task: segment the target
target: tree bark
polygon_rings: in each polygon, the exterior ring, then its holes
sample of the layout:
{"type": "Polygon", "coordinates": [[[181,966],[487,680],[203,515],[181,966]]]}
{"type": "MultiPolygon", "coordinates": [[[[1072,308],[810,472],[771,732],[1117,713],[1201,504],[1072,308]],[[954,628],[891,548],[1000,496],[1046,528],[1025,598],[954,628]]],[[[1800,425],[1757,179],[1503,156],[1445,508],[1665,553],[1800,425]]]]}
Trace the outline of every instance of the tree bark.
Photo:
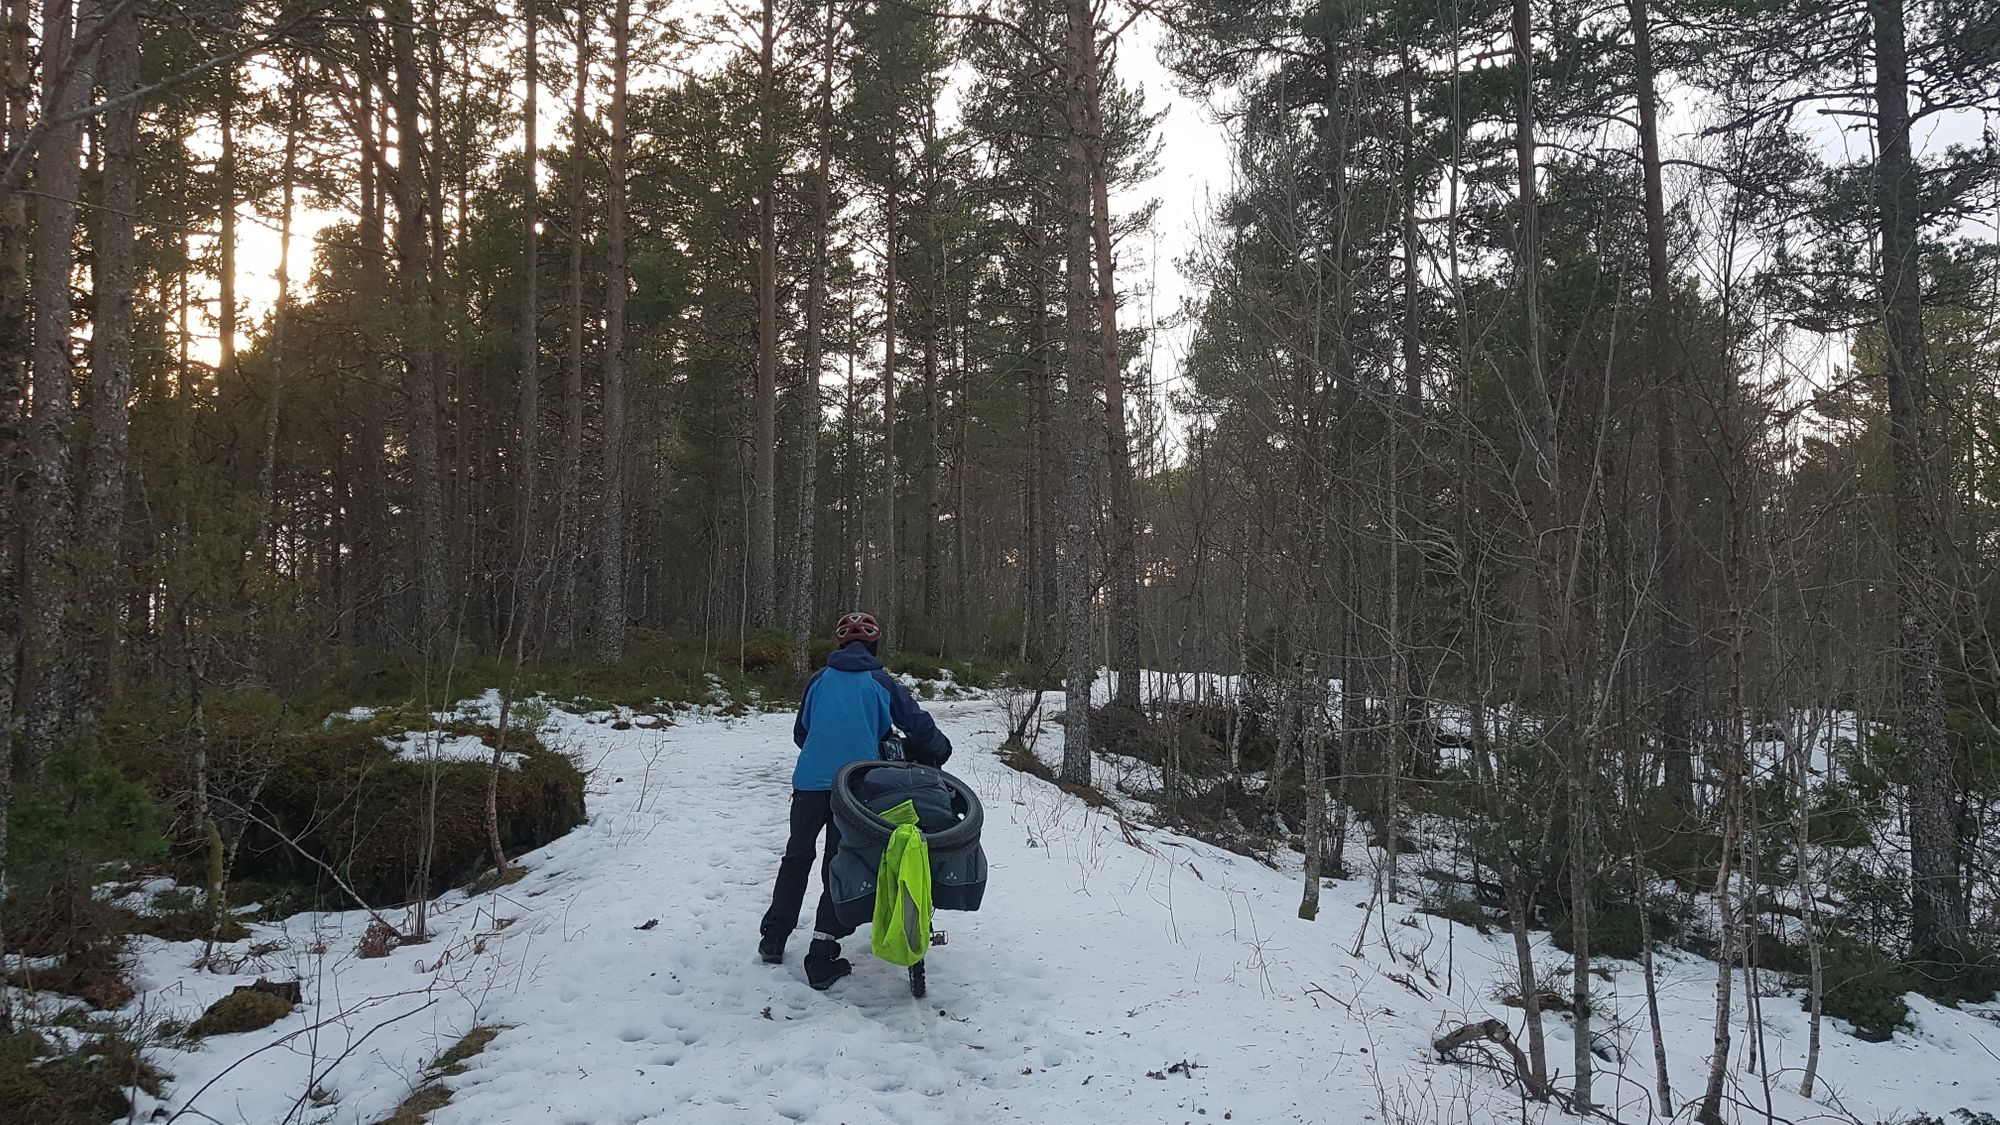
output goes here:
{"type": "MultiPolygon", "coordinates": [[[[85,671],[82,696],[85,708],[95,716],[109,690],[116,651],[120,550],[125,502],[130,394],[133,386],[134,300],[137,266],[135,220],[140,176],[136,106],[125,104],[106,111],[101,129],[101,212],[98,218],[93,285],[92,368],[89,385],[90,441],[85,455],[81,542],[88,560],[84,649],[85,671]]],[[[127,97],[139,82],[138,30],[130,17],[116,21],[100,42],[99,68],[106,100],[127,97]]]]}
{"type": "MultiPolygon", "coordinates": [[[[362,527],[355,546],[366,615],[357,610],[356,632],[365,643],[380,645],[388,639],[390,614],[395,593],[387,439],[386,407],[377,394],[364,393],[360,402],[357,440],[362,462],[358,477],[358,521],[362,527]]],[[[360,99],[361,267],[367,289],[363,352],[363,372],[368,388],[386,388],[384,329],[391,317],[386,303],[391,290],[387,272],[387,215],[390,187],[379,174],[387,124],[376,109],[374,88],[378,78],[371,63],[362,77],[360,99]]]]}
{"type": "Polygon", "coordinates": [[[397,218],[396,241],[404,334],[404,384],[410,445],[410,461],[417,519],[414,539],[420,644],[439,642],[448,623],[445,540],[448,533],[444,506],[436,375],[436,313],[430,244],[425,229],[429,200],[424,163],[420,100],[422,76],[417,60],[413,30],[415,17],[409,0],[397,0],[391,34],[395,74],[394,105],[397,140],[397,218]]]}
{"type": "Polygon", "coordinates": [[[763,0],[759,46],[758,130],[758,355],[754,401],[754,493],[750,524],[748,614],[752,629],[777,628],[776,549],[776,454],[777,270],[776,195],[779,188],[778,154],[776,148],[775,0],[763,0]]]}
{"type": "MultiPolygon", "coordinates": [[[[0,903],[8,898],[7,860],[16,719],[15,699],[20,637],[20,525],[16,517],[21,482],[17,463],[22,442],[21,402],[27,384],[29,341],[26,317],[27,254],[26,196],[20,191],[0,191],[0,903]]],[[[8,0],[0,13],[0,98],[0,140],[10,152],[25,142],[30,79],[28,0],[8,0]]],[[[0,1035],[14,1030],[10,991],[0,988],[0,1035]]],[[[0,978],[6,977],[4,920],[0,920],[0,978]]]]}
{"type": "Polygon", "coordinates": [[[923,338],[922,371],[926,443],[921,477],[925,520],[920,543],[923,586],[921,607],[926,626],[942,637],[938,619],[941,578],[938,537],[941,503],[938,473],[941,451],[939,440],[939,276],[946,249],[940,243],[937,216],[940,188],[936,157],[936,99],[926,105],[924,193],[922,202],[924,223],[922,330],[923,338]]]}
{"type": "Polygon", "coordinates": [[[271,371],[264,428],[264,441],[259,477],[259,519],[255,548],[276,569],[275,556],[270,539],[275,499],[275,474],[286,360],[286,337],[290,311],[290,247],[295,211],[295,173],[300,131],[303,125],[304,100],[302,87],[294,85],[291,92],[283,159],[279,257],[277,269],[278,294],[274,310],[270,355],[271,371]]]}
{"type": "Polygon", "coordinates": [[[809,673],[809,643],[815,615],[814,572],[818,438],[822,420],[820,386],[827,306],[827,245],[831,221],[832,88],[836,38],[836,0],[826,0],[817,122],[812,255],[807,314],[805,360],[801,391],[799,446],[800,468],[798,522],[793,553],[792,637],[794,674],[802,683],[809,673]]]}
{"type": "Polygon", "coordinates": [[[1087,87],[1088,57],[1094,45],[1091,5],[1085,0],[1068,0],[1065,67],[1066,101],[1065,377],[1065,464],[1057,575],[1062,614],[1065,678],[1065,742],[1061,777],[1067,782],[1086,785],[1092,780],[1092,751],[1090,713],[1095,672],[1091,645],[1090,496],[1099,429],[1090,423],[1095,397],[1089,377],[1091,283],[1090,278],[1092,203],[1088,155],[1087,87]]]}
{"type": "Polygon", "coordinates": [[[627,116],[631,0],[615,0],[613,20],[613,84],[610,111],[611,134],[608,194],[606,300],[606,339],[604,363],[602,473],[603,498],[601,528],[602,552],[596,651],[602,662],[613,663],[621,659],[625,624],[624,556],[625,540],[624,464],[626,327],[628,288],[626,249],[626,172],[629,143],[627,116]]]}
{"type": "Polygon", "coordinates": [[[1657,522],[1660,651],[1658,660],[1661,744],[1668,796],[1682,813],[1691,812],[1695,804],[1693,758],[1694,691],[1691,642],[1693,609],[1686,541],[1686,486],[1680,466],[1679,420],[1684,389],[1682,348],[1673,324],[1672,281],[1669,266],[1656,89],[1648,0],[1628,0],[1633,49],[1649,277],[1651,354],[1656,373],[1654,401],[1658,475],[1657,522]]]}
{"type": "Polygon", "coordinates": [[[1141,705],[1139,665],[1140,634],[1137,541],[1132,460],[1125,415],[1124,390],[1117,321],[1118,302],[1108,188],[1109,165],[1102,109],[1102,82],[1093,30],[1082,65],[1086,116],[1086,153],[1090,168],[1091,225],[1095,270],[1097,315],[1097,350],[1105,396],[1105,418],[1109,457],[1109,521],[1105,562],[1114,649],[1110,659],[1115,672],[1115,703],[1136,711],[1141,705]]]}
{"type": "MultiPolygon", "coordinates": [[[[897,477],[895,399],[898,340],[898,297],[899,187],[893,182],[885,194],[885,236],[886,240],[884,290],[885,318],[885,345],[882,384],[883,399],[884,485],[882,509],[883,531],[880,554],[878,595],[883,603],[878,607],[883,633],[880,647],[886,652],[891,644],[900,605],[900,585],[898,569],[897,477]]],[[[898,172],[891,179],[901,179],[898,172]]]]}
{"type": "Polygon", "coordinates": [[[1910,770],[1910,831],[1912,895],[1912,944],[1920,957],[1957,949],[1965,943],[1970,920],[1958,879],[1955,791],[1950,750],[1945,741],[1945,704],[1939,636],[1945,602],[1939,557],[1941,515],[1933,464],[1926,344],[1922,315],[1920,176],[1911,149],[1908,68],[1903,0],[1869,0],[1875,59],[1874,91],[1879,154],[1875,187],[1881,246],[1880,304],[1884,313],[1893,474],[1895,575],[1900,643],[1897,736],[1910,770]]]}
{"type": "MultiPolygon", "coordinates": [[[[28,491],[21,681],[25,772],[30,776],[69,724],[74,706],[73,669],[64,636],[77,580],[74,564],[75,505],[70,470],[72,446],[73,241],[80,176],[81,124],[72,122],[48,128],[35,161],[32,287],[35,297],[31,404],[29,418],[28,491]]],[[[67,66],[73,43],[95,20],[94,7],[74,21],[71,0],[45,0],[43,11],[43,114],[51,118],[83,107],[92,88],[91,58],[78,58],[67,66]]]]}
{"type": "Polygon", "coordinates": [[[217,333],[218,357],[217,373],[220,378],[233,384],[238,373],[236,350],[238,332],[236,282],[237,222],[236,205],[238,200],[236,166],[235,125],[235,101],[238,80],[235,65],[222,68],[222,96],[218,116],[220,148],[216,169],[218,184],[217,212],[219,222],[217,283],[218,287],[217,333]]]}
{"type": "Polygon", "coordinates": [[[521,201],[521,316],[519,350],[517,442],[516,555],[513,578],[514,591],[507,628],[518,634],[528,628],[537,581],[530,575],[545,573],[536,545],[543,542],[538,515],[540,401],[538,321],[539,300],[538,235],[539,204],[537,124],[539,71],[537,0],[522,0],[521,10],[524,27],[523,174],[521,201]]]}
{"type": "Polygon", "coordinates": [[[560,615],[557,622],[557,648],[567,653],[575,648],[580,617],[579,586],[582,553],[581,478],[583,447],[585,344],[583,304],[585,229],[585,153],[588,146],[581,142],[587,131],[586,104],[589,64],[589,14],[587,6],[578,5],[575,32],[575,84],[571,116],[572,144],[568,208],[570,226],[568,276],[568,365],[565,392],[565,430],[558,488],[558,558],[562,586],[560,615]]]}

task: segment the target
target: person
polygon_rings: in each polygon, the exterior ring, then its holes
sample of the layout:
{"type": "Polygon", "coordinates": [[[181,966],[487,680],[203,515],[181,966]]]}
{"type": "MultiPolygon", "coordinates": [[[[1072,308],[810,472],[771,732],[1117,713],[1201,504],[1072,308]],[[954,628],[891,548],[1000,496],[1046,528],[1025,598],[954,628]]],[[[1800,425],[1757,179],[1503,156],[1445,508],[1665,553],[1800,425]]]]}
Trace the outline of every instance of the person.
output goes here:
{"type": "Polygon", "coordinates": [[[769,908],[761,921],[758,951],[765,963],[782,963],[787,939],[797,926],[819,835],[825,834],[821,895],[814,921],[814,933],[804,965],[810,986],[821,991],[852,971],[851,963],[840,957],[839,942],[853,931],[839,923],[827,885],[827,871],[840,846],[839,832],[831,813],[831,789],[836,772],[851,761],[875,759],[893,728],[902,730],[913,759],[941,766],[952,750],[950,741],[904,687],[885,670],[877,655],[882,632],[875,618],[859,611],[841,617],[833,634],[838,647],[807,683],[792,735],[800,752],[793,772],[789,830],[769,908]]]}

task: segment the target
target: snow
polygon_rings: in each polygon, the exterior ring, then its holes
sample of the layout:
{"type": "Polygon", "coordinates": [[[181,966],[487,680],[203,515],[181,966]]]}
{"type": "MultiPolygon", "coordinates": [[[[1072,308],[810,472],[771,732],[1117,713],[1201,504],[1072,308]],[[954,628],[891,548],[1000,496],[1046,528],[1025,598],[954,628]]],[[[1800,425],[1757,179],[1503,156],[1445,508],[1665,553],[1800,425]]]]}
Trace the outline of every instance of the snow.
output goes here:
{"type": "MultiPolygon", "coordinates": [[[[493,756],[492,748],[480,736],[439,732],[411,731],[399,736],[384,736],[382,744],[394,754],[407,759],[423,762],[465,762],[490,763],[493,756]]],[[[523,755],[513,752],[503,752],[502,763],[505,768],[519,769],[523,755]]]]}
{"type": "MultiPolygon", "coordinates": [[[[426,1078],[425,1068],[475,1024],[505,1029],[455,1077],[439,1125],[758,1122],[1342,1122],[1557,1117],[1520,1099],[1491,1071],[1440,1062],[1428,1044],[1440,1030],[1493,1016],[1521,1031],[1520,1013],[1493,998],[1513,970],[1509,942],[1374,899],[1370,874],[1326,884],[1318,922],[1299,921],[1296,855],[1280,871],[1167,831],[1132,826],[997,761],[1005,723],[991,700],[932,703],[931,709],[960,748],[951,768],[983,794],[992,882],[980,913],[938,915],[950,941],[931,955],[929,999],[911,999],[901,970],[867,957],[865,934],[846,943],[857,972],[824,995],[807,988],[801,966],[812,902],[783,966],[759,964],[753,950],[784,833],[791,763],[790,714],[686,715],[669,728],[613,730],[604,716],[551,715],[542,736],[591,766],[588,824],[522,859],[526,877],[484,897],[453,893],[432,904],[433,940],[369,961],[355,956],[367,913],[325,913],[254,927],[237,974],[193,971],[199,946],[137,939],[135,1013],[182,1020],[256,975],[303,980],[306,1005],[271,1028],[157,1053],[174,1080],[160,1120],[255,1125],[292,1121],[355,1125],[379,1121],[426,1078]]],[[[2000,1113],[2000,1024],[1911,997],[1916,1030],[1873,1045],[1827,1027],[1818,1106],[1795,1096],[1807,1022],[1794,994],[1763,1000],[1774,1116],[1883,1120],[1961,1108],[2000,1113]]],[[[1648,1118],[1653,1077],[1638,969],[1614,963],[1602,991],[1600,1098],[1620,1121],[1648,1118]]],[[[1712,1038],[1714,965],[1692,957],[1661,957],[1659,984],[1676,1096],[1698,1095],[1712,1038]]],[[[1764,1080],[1741,1072],[1746,1036],[1738,1012],[1734,1116],[1763,1117],[1764,1080]]],[[[1550,1065],[1566,1072],[1571,1052],[1566,1023],[1548,1020],[1550,1065]]],[[[1060,729],[1046,729],[1037,748],[1050,761],[1060,756],[1060,729]]],[[[1536,938],[1545,970],[1567,960],[1536,938]]]]}

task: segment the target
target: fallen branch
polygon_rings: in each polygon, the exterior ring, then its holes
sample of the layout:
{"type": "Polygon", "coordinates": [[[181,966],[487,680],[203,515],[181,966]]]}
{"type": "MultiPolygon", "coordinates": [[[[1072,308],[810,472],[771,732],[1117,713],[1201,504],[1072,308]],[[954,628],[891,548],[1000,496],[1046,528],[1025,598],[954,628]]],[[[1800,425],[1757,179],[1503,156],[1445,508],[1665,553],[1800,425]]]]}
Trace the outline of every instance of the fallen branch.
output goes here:
{"type": "Polygon", "coordinates": [[[1453,1056],[1462,1048],[1480,1042],[1492,1042],[1506,1050],[1513,1063],[1513,1076],[1538,1101],[1549,1101],[1552,1091],[1546,1084],[1536,1078],[1525,1054],[1513,1039],[1507,1023],[1498,1019],[1488,1019],[1477,1023],[1464,1025],[1449,1033],[1434,1040],[1432,1046],[1438,1052],[1439,1060],[1446,1063],[1464,1061],[1453,1056]]]}

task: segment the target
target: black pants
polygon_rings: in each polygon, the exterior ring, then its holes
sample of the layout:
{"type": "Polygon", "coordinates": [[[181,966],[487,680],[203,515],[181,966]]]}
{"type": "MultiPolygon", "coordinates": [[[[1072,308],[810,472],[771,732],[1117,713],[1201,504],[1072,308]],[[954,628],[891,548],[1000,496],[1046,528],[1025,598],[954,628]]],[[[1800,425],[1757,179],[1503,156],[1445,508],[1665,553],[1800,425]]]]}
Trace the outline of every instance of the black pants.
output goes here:
{"type": "Polygon", "coordinates": [[[789,837],[782,856],[770,906],[759,929],[764,939],[787,937],[797,925],[814,860],[818,836],[824,831],[826,843],[821,870],[821,893],[814,924],[815,931],[840,939],[853,931],[839,922],[828,887],[831,863],[839,848],[840,836],[830,812],[829,791],[794,791],[791,805],[789,837]]]}

